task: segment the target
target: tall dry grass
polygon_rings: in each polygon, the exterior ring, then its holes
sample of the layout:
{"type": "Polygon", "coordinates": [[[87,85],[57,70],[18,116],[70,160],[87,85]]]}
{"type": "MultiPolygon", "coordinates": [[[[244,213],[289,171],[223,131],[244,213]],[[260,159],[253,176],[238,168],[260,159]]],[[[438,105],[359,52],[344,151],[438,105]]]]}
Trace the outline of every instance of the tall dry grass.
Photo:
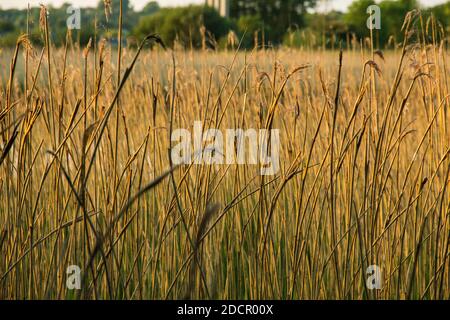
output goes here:
{"type": "MultiPolygon", "coordinates": [[[[449,89],[448,49],[435,21],[411,12],[405,20],[403,44],[395,51],[384,52],[373,50],[324,51],[256,50],[249,52],[172,51],[159,48],[112,48],[103,42],[79,49],[69,38],[64,49],[53,48],[44,14],[41,21],[46,47],[33,49],[25,36],[20,37],[15,52],[2,51],[1,64],[8,67],[1,77],[0,142],[0,298],[115,299],[217,298],[222,299],[450,299],[449,253],[450,227],[449,89]],[[177,128],[191,129],[195,120],[202,120],[205,128],[276,128],[281,130],[281,172],[276,176],[262,177],[256,165],[202,165],[170,166],[171,131],[177,128]],[[372,291],[366,288],[366,268],[372,264],[382,267],[383,289],[372,291]],[[70,291],[66,286],[66,268],[78,264],[83,272],[82,291],[70,291]]],[[[163,44],[157,36],[149,36],[146,42],[163,44]]]]}

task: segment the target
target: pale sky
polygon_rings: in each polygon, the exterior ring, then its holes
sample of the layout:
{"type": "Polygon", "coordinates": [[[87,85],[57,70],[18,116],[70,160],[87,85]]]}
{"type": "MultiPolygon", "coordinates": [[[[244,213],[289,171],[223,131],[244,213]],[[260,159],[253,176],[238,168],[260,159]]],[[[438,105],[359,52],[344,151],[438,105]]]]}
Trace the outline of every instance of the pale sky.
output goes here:
{"type": "MultiPolygon", "coordinates": [[[[55,6],[59,6],[65,2],[78,7],[91,7],[96,6],[99,0],[0,0],[0,8],[4,9],[15,8],[26,8],[28,3],[32,6],[39,6],[41,3],[46,5],[51,4],[55,6]]],[[[161,6],[174,6],[185,5],[195,3],[204,3],[204,0],[158,0],[161,6]]],[[[344,11],[353,0],[330,0],[328,1],[322,1],[330,3],[325,7],[328,9],[334,9],[344,11]]],[[[420,0],[421,4],[425,6],[432,6],[443,3],[449,0],[420,0]]],[[[130,0],[135,9],[140,10],[149,0],[130,0]]]]}

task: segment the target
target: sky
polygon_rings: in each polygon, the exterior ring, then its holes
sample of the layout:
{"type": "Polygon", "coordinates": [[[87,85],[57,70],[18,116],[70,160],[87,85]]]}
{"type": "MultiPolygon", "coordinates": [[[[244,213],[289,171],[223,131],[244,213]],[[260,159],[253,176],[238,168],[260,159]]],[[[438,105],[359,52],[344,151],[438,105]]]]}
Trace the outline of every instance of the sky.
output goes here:
{"type": "MultiPolygon", "coordinates": [[[[63,3],[66,2],[78,7],[91,7],[96,6],[99,0],[0,0],[0,8],[4,9],[15,8],[26,8],[28,3],[32,6],[37,6],[42,3],[46,5],[51,4],[55,6],[59,6],[63,3]]],[[[329,4],[324,7],[329,10],[334,9],[344,11],[353,0],[328,0],[329,4]]],[[[174,6],[185,5],[193,3],[204,3],[204,0],[158,0],[161,6],[174,6]]],[[[443,3],[449,0],[420,0],[421,4],[425,6],[432,6],[443,3]]],[[[130,0],[135,9],[138,10],[142,9],[145,4],[151,0],[130,0]]]]}

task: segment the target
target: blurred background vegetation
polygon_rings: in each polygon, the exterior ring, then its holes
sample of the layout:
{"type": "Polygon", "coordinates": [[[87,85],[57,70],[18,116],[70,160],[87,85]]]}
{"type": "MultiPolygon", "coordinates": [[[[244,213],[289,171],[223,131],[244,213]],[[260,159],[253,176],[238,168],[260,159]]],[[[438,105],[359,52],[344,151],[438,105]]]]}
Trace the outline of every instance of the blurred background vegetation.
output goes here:
{"type": "MultiPolygon", "coordinates": [[[[123,31],[128,45],[133,45],[147,34],[155,32],[161,35],[167,45],[188,48],[235,49],[242,38],[242,48],[252,48],[256,46],[276,46],[283,45],[288,47],[318,49],[335,49],[340,43],[348,48],[362,44],[369,36],[369,31],[366,26],[368,16],[366,9],[376,2],[372,0],[355,0],[350,6],[347,12],[316,10],[319,0],[231,0],[230,18],[221,17],[214,9],[202,5],[171,8],[161,8],[156,1],[151,1],[140,11],[135,11],[128,0],[123,0],[123,31]]],[[[402,36],[400,32],[405,14],[412,9],[423,9],[426,18],[432,15],[441,23],[438,34],[442,39],[450,30],[450,2],[430,8],[421,8],[417,0],[385,0],[377,3],[381,9],[381,29],[373,32],[377,48],[394,48],[402,36]]],[[[112,14],[107,19],[103,1],[99,1],[95,8],[81,8],[81,30],[72,30],[71,37],[81,46],[86,45],[91,37],[95,40],[105,38],[113,44],[117,42],[117,29],[120,0],[112,0],[112,14]]],[[[36,46],[43,42],[39,26],[39,7],[28,10],[0,10],[0,47],[10,47],[15,45],[19,35],[27,33],[27,16],[29,13],[29,37],[36,46]]],[[[59,46],[64,45],[67,32],[66,21],[69,15],[67,10],[71,4],[65,4],[58,8],[48,7],[51,38],[54,45],[59,46]]],[[[424,29],[428,22],[423,21],[424,29]]]]}

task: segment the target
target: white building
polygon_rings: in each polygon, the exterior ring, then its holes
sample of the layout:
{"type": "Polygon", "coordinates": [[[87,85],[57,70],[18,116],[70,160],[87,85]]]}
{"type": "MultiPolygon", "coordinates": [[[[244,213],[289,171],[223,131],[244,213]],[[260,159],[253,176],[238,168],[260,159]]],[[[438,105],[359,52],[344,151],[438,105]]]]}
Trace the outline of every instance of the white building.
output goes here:
{"type": "Polygon", "coordinates": [[[206,0],[206,4],[211,7],[215,8],[220,14],[223,17],[229,17],[230,15],[230,0],[206,0]]]}

